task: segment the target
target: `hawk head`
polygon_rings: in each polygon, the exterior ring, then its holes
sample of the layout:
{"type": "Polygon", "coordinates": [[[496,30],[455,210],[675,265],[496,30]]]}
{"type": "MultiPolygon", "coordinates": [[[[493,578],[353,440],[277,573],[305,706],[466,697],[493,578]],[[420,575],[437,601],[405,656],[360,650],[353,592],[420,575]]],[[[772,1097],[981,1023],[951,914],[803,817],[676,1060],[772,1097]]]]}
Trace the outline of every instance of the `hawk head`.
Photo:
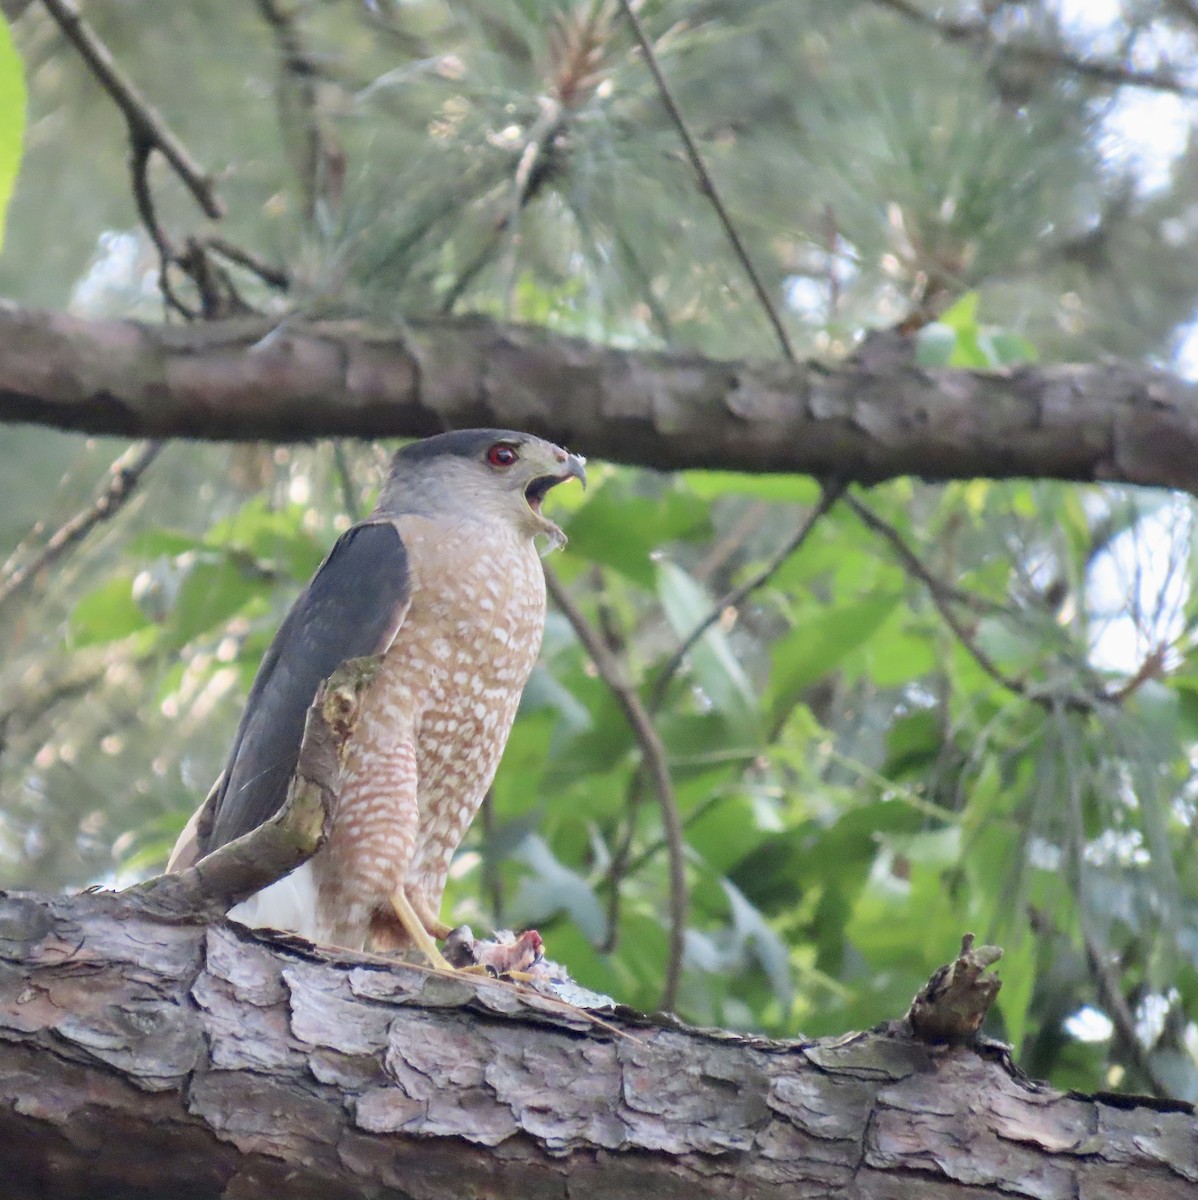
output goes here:
{"type": "Polygon", "coordinates": [[[509,430],[481,429],[449,432],[409,444],[396,453],[376,510],[385,515],[410,513],[503,521],[530,538],[545,533],[554,547],[565,543],[564,533],[541,512],[542,501],[552,487],[573,477],[586,485],[585,459],[533,435],[509,430]]]}

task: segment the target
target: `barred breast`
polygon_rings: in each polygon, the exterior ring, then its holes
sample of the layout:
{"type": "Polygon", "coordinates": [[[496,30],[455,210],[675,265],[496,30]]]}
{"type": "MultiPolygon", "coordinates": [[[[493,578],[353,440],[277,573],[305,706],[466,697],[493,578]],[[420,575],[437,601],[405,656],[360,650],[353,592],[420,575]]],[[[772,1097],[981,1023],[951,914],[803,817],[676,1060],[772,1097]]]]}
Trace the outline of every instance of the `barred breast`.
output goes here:
{"type": "Polygon", "coordinates": [[[397,519],[413,573],[412,604],[372,686],[348,749],[341,794],[327,842],[314,861],[321,912],[328,914],[321,940],[352,946],[364,944],[374,925],[391,923],[389,897],[404,886],[418,909],[437,914],[451,860],[495,775],[523,690],[541,647],[546,606],[543,570],[533,542],[502,523],[465,522],[446,529],[415,515],[397,519]]]}

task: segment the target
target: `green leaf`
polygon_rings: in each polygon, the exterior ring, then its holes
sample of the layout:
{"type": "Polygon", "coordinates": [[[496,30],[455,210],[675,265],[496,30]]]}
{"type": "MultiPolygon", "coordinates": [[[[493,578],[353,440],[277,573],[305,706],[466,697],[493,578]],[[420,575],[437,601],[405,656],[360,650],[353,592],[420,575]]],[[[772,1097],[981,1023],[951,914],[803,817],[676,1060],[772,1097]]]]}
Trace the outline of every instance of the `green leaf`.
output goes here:
{"type": "Polygon", "coordinates": [[[4,220],[21,161],[27,97],[21,61],[13,44],[7,22],[0,14],[0,248],[3,244],[4,220]]]}
{"type": "Polygon", "coordinates": [[[629,475],[617,475],[607,480],[572,518],[568,525],[571,554],[610,566],[644,587],[652,589],[655,583],[653,556],[665,542],[707,534],[710,527],[709,505],[699,497],[676,486],[663,487],[656,496],[638,494],[632,489],[629,475]]]}
{"type": "Polygon", "coordinates": [[[990,334],[990,342],[997,366],[1010,366],[1037,362],[1040,357],[1035,346],[1028,338],[1016,333],[1007,331],[996,331],[990,334]]]}
{"type": "Polygon", "coordinates": [[[130,539],[126,546],[126,551],[136,558],[174,557],[202,547],[204,543],[203,539],[181,531],[160,528],[143,531],[130,539]]]}
{"type": "Polygon", "coordinates": [[[917,336],[917,362],[923,366],[949,366],[967,368],[994,368],[1038,361],[1038,355],[1034,344],[1020,334],[978,323],[978,292],[970,292],[942,315],[940,319],[924,327],[917,336]]]}
{"type": "Polygon", "coordinates": [[[531,871],[523,877],[513,904],[514,912],[522,923],[531,927],[540,924],[557,913],[565,912],[592,942],[597,942],[603,935],[605,923],[603,910],[590,886],[582,876],[561,863],[543,839],[536,835],[529,835],[522,844],[518,856],[531,871]]]}
{"type": "Polygon", "coordinates": [[[789,1009],[792,997],[788,952],[786,946],[761,913],[732,882],[724,878],[721,883],[730,906],[734,929],[741,940],[749,945],[769,979],[775,996],[784,1009],[789,1009]]]}
{"type": "Polygon", "coordinates": [[[943,720],[937,711],[929,709],[916,711],[896,719],[886,737],[886,760],[882,770],[883,775],[896,779],[904,773],[917,773],[935,762],[943,746],[943,720]]]}
{"type": "Polygon", "coordinates": [[[133,580],[126,575],[108,580],[82,598],[73,608],[69,623],[72,643],[78,647],[120,640],[150,626],[150,621],[133,598],[133,580]]]}
{"type": "Polygon", "coordinates": [[[984,369],[993,365],[989,356],[981,343],[979,335],[972,331],[958,331],[954,348],[949,360],[949,366],[964,369],[984,369]]]}
{"type": "Polygon", "coordinates": [[[872,646],[868,671],[869,678],[878,686],[884,688],[896,687],[927,675],[934,670],[938,663],[935,641],[926,633],[908,632],[888,626],[885,637],[872,646]]]}
{"type": "Polygon", "coordinates": [[[668,750],[671,767],[680,781],[700,776],[709,779],[726,771],[729,766],[745,766],[759,751],[756,738],[747,738],[729,722],[726,716],[714,710],[696,713],[675,711],[665,711],[656,721],[660,735],[668,750]]]}
{"type": "Polygon", "coordinates": [[[307,511],[303,505],[292,504],[279,509],[271,508],[263,497],[256,497],[248,502],[233,516],[212,526],[204,540],[207,546],[220,551],[238,551],[262,563],[278,565],[294,579],[305,581],[312,575],[327,552],[329,547],[306,530],[303,524],[307,511]]]}
{"type": "Polygon", "coordinates": [[[942,322],[932,322],[919,331],[916,341],[916,361],[918,365],[928,367],[941,367],[948,366],[952,358],[957,342],[957,332],[942,322]]]}
{"type": "Polygon", "coordinates": [[[768,835],[755,819],[754,807],[750,798],[743,795],[732,795],[716,803],[687,824],[686,839],[688,846],[698,853],[717,875],[723,875],[759,846],[768,835]]]}
{"type": "Polygon", "coordinates": [[[979,295],[977,291],[971,291],[961,297],[941,315],[940,322],[960,335],[976,337],[979,328],[978,319],[979,295]]]}
{"type": "Polygon", "coordinates": [[[251,601],[265,595],[268,586],[259,575],[252,573],[230,559],[223,557],[216,561],[203,561],[195,565],[181,584],[170,622],[173,641],[182,645],[201,635],[220,630],[230,618],[241,611],[251,601]]]}
{"type": "Polygon", "coordinates": [[[1021,1046],[1028,1030],[1029,1012],[1036,982],[1036,942],[1032,936],[1025,934],[1003,939],[1003,957],[999,972],[1004,982],[997,1001],[1004,1025],[1004,1040],[1015,1046],[1021,1046]]]}
{"type": "Polygon", "coordinates": [[[681,473],[679,477],[696,496],[709,501],[728,495],[745,495],[768,501],[809,505],[818,502],[820,487],[817,481],[807,476],[788,474],[759,474],[707,471],[689,471],[681,473]]]}
{"type": "Polygon", "coordinates": [[[949,308],[940,318],[940,323],[953,331],[955,335],[955,342],[947,364],[953,367],[979,369],[996,366],[992,352],[986,344],[987,332],[978,324],[978,292],[969,292],[949,308]]]}
{"type": "Polygon", "coordinates": [[[492,786],[492,802],[494,814],[498,820],[508,820],[527,812],[529,794],[536,791],[545,769],[549,744],[557,718],[551,708],[520,715],[513,727],[492,786]]]}
{"type": "MultiPolygon", "coordinates": [[[[751,685],[724,632],[713,624],[689,651],[689,659],[697,681],[714,706],[747,741],[755,741],[757,722],[757,702],[751,685]]],[[[711,611],[712,601],[700,586],[673,562],[663,561],[658,564],[657,576],[658,594],[670,625],[679,639],[686,638],[711,611]]]]}
{"type": "Polygon", "coordinates": [[[896,594],[875,596],[797,618],[795,628],[776,644],[772,657],[773,665],[766,703],[775,724],[786,716],[805,688],[828,673],[850,654],[870,639],[896,607],[900,597],[896,594]]]}

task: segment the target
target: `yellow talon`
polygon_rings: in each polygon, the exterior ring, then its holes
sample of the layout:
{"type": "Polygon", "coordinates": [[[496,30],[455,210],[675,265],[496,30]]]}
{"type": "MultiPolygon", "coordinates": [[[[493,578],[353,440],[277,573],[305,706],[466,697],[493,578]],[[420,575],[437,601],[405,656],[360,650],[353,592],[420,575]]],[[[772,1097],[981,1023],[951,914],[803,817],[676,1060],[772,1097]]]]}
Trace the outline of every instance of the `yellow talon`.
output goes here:
{"type": "Polygon", "coordinates": [[[401,924],[419,950],[434,968],[452,972],[457,970],[444,958],[433,939],[417,915],[401,886],[391,895],[391,904],[401,924]]]}

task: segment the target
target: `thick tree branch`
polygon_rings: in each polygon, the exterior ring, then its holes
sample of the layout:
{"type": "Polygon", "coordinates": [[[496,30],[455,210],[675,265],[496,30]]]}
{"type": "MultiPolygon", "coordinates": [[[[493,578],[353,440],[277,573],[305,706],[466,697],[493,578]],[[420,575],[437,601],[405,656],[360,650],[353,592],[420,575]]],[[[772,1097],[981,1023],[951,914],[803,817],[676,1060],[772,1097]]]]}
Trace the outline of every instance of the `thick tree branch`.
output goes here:
{"type": "Polygon", "coordinates": [[[32,421],[71,430],[135,436],[297,441],[329,436],[417,436],[452,427],[491,424],[540,432],[597,457],[656,467],[802,472],[868,483],[908,473],[931,479],[1026,476],[1077,481],[1111,481],[1198,491],[1198,386],[1135,364],[1061,365],[990,371],[927,369],[911,364],[722,362],[695,354],[618,350],[539,330],[469,317],[412,322],[402,331],[353,322],[225,320],[187,329],[76,317],[0,306],[0,422],[32,421]]]}
{"type": "Polygon", "coordinates": [[[125,897],[102,894],[70,898],[0,895],[0,1137],[6,1147],[5,1200],[93,1198],[288,1196],[288,1200],[503,1195],[672,1198],[837,1196],[852,1200],[1008,1200],[1015,1198],[1184,1200],[1198,1178],[1198,1126],[1190,1105],[1066,1096],[1026,1081],[996,1055],[963,1047],[933,1048],[891,1033],[783,1043],[694,1030],[616,1010],[602,1028],[562,1003],[485,980],[451,979],[353,956],[335,959],[293,941],[280,944],[227,924],[209,926],[154,920],[125,897]]]}

